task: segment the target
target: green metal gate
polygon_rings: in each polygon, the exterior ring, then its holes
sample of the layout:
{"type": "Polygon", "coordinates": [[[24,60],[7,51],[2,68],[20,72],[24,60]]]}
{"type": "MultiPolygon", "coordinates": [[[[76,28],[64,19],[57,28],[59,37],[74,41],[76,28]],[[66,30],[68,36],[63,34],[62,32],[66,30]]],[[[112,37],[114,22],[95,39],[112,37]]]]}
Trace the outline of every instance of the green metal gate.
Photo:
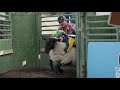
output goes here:
{"type": "Polygon", "coordinates": [[[38,26],[39,14],[37,13],[32,12],[34,13],[32,13],[28,12],[30,13],[25,13],[19,12],[21,13],[17,12],[19,13],[15,12],[17,13],[12,13],[12,23],[13,39],[13,51],[14,51],[12,55],[12,62],[13,68],[14,70],[19,69],[27,69],[38,68],[39,62],[38,58],[39,52],[39,42],[38,38],[39,34],[38,32],[39,24],[38,26]]]}
{"type": "Polygon", "coordinates": [[[4,12],[0,12],[0,74],[11,70],[19,70],[28,69],[39,68],[39,60],[38,56],[40,52],[40,33],[40,17],[39,13],[33,12],[27,12],[29,13],[21,12],[10,12],[12,13],[4,12]]]}

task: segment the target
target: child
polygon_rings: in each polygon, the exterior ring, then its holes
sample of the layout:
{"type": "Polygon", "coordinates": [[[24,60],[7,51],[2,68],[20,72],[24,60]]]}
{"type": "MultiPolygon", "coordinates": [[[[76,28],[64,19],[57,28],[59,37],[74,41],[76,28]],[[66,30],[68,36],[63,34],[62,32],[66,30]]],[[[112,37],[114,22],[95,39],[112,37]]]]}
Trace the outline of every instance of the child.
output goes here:
{"type": "Polygon", "coordinates": [[[67,35],[66,35],[64,31],[58,30],[56,34],[56,37],[60,39],[60,42],[65,42],[66,44],[66,48],[64,50],[63,54],[69,52],[71,50],[75,43],[75,38],[70,37],[67,35]]]}

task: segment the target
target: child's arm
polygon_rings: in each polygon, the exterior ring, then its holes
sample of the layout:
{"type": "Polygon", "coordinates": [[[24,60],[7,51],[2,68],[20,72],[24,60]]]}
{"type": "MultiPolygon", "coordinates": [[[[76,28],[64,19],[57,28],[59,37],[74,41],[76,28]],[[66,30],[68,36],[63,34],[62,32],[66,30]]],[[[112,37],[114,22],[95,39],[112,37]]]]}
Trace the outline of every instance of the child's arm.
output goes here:
{"type": "Polygon", "coordinates": [[[75,42],[75,39],[73,38],[69,38],[69,46],[67,50],[68,53],[72,48],[75,42]]]}
{"type": "Polygon", "coordinates": [[[73,38],[69,38],[67,42],[66,43],[66,48],[64,49],[65,53],[69,52],[72,48],[75,42],[75,39],[73,38]]]}
{"type": "Polygon", "coordinates": [[[69,49],[69,41],[67,41],[66,44],[66,48],[64,50],[66,54],[67,52],[68,47],[69,49]]]}
{"type": "Polygon", "coordinates": [[[65,40],[64,41],[66,44],[66,46],[64,50],[66,54],[67,52],[68,47],[69,49],[69,37],[67,36],[65,36],[65,40]]]}

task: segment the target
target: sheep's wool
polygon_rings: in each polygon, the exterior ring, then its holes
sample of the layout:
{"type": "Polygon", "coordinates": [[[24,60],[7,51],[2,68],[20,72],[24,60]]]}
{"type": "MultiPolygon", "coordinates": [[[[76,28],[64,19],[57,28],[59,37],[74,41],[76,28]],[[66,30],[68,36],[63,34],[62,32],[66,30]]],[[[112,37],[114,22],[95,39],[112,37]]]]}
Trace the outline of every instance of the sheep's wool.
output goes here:
{"type": "Polygon", "coordinates": [[[49,54],[50,58],[53,62],[55,64],[57,64],[59,62],[64,65],[65,64],[66,64],[72,61],[73,64],[75,65],[76,54],[74,46],[68,53],[67,53],[63,55],[62,56],[62,51],[63,53],[65,46],[66,48],[66,43],[62,42],[57,42],[56,47],[54,49],[50,50],[49,54]]]}

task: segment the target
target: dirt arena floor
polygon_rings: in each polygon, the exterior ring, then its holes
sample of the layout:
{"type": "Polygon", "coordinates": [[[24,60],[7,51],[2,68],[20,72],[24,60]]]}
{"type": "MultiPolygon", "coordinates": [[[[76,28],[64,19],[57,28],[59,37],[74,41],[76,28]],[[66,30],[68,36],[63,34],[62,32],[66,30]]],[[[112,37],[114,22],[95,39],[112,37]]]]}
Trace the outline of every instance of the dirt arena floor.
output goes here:
{"type": "MultiPolygon", "coordinates": [[[[14,71],[11,71],[4,73],[0,75],[0,78],[54,78],[54,77],[50,75],[50,73],[49,69],[44,69],[46,68],[42,69],[36,69],[26,70],[22,70],[16,71],[18,70],[14,71]]],[[[64,70],[63,74],[59,77],[57,78],[75,78],[76,76],[76,72],[75,68],[69,67],[65,67],[61,69],[63,69],[64,70]]]]}

